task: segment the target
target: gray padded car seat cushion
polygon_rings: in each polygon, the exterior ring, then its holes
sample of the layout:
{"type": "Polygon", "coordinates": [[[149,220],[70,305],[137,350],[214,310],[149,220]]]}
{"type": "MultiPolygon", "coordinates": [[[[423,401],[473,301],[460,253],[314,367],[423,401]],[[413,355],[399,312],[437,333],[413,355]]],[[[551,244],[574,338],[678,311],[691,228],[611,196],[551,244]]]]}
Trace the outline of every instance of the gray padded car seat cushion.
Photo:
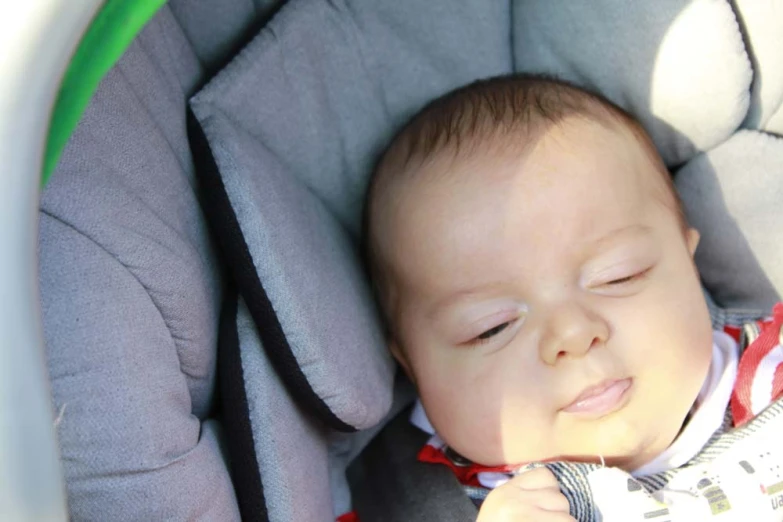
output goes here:
{"type": "Polygon", "coordinates": [[[781,218],[779,210],[783,195],[783,138],[757,131],[743,130],[713,149],[698,156],[678,171],[675,182],[684,204],[689,223],[701,231],[702,239],[695,257],[703,282],[718,302],[741,308],[769,310],[779,300],[783,284],[783,260],[780,249],[781,218]]]}
{"type": "Polygon", "coordinates": [[[200,80],[201,66],[170,10],[165,7],[142,32],[100,85],[41,198],[39,241],[40,287],[46,348],[71,520],[240,520],[234,490],[221,449],[219,425],[212,418],[216,368],[217,325],[223,293],[219,269],[197,198],[185,125],[186,98],[200,80]]]}
{"type": "Polygon", "coordinates": [[[205,79],[205,69],[226,60],[250,27],[257,27],[275,2],[268,0],[172,0],[155,15],[100,84],[42,195],[39,217],[39,277],[45,344],[70,520],[240,520],[240,514],[223,447],[223,429],[215,417],[218,322],[224,294],[222,275],[200,206],[186,131],[187,99],[205,79]]]}

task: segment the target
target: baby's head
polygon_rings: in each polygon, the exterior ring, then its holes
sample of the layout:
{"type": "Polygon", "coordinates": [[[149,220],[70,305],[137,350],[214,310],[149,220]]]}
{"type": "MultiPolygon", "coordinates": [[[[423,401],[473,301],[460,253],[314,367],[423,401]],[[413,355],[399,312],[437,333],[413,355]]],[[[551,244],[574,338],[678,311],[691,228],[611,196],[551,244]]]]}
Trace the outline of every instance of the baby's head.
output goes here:
{"type": "Polygon", "coordinates": [[[444,440],[461,455],[485,465],[511,464],[558,458],[593,460],[603,456],[608,463],[632,470],[664,450],[677,435],[705,379],[711,359],[711,325],[692,257],[699,235],[686,224],[669,175],[646,132],[629,115],[603,99],[556,80],[519,76],[480,81],[431,102],[395,137],[378,164],[368,196],[365,225],[367,252],[372,276],[388,326],[391,351],[413,381],[432,424],[444,440]]]}

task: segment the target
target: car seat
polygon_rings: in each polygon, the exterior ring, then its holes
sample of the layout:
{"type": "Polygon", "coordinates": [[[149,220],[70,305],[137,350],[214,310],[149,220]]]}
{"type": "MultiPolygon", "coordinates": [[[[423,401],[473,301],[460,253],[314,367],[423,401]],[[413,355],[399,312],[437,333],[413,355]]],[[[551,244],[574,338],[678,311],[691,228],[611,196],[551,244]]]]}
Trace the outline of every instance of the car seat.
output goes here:
{"type": "Polygon", "coordinates": [[[776,241],[783,147],[782,1],[668,0],[649,5],[604,0],[585,5],[540,1],[326,1],[171,0],[152,18],[99,85],[40,197],[38,248],[40,300],[54,427],[59,445],[69,516],[75,520],[222,520],[323,521],[357,510],[362,520],[473,520],[477,511],[444,470],[418,464],[413,457],[425,438],[405,421],[413,393],[388,356],[357,251],[363,194],[374,157],[394,131],[427,100],[474,79],[519,71],[551,73],[601,92],[643,121],[673,172],[690,220],[704,235],[697,256],[705,287],[722,307],[770,307],[778,298],[783,279],[776,241]]]}

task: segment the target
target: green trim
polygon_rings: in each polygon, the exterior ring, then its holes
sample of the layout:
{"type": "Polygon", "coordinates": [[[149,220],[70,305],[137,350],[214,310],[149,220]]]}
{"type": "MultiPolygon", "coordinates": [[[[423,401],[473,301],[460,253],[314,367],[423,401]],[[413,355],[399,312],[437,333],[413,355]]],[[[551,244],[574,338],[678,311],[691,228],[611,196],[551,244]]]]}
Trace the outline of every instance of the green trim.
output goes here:
{"type": "Polygon", "coordinates": [[[104,75],[113,67],[139,32],[167,0],[106,0],[104,5],[97,14],[84,35],[66,71],[52,115],[45,152],[42,176],[42,186],[46,183],[58,162],[61,153],[104,75]]]}

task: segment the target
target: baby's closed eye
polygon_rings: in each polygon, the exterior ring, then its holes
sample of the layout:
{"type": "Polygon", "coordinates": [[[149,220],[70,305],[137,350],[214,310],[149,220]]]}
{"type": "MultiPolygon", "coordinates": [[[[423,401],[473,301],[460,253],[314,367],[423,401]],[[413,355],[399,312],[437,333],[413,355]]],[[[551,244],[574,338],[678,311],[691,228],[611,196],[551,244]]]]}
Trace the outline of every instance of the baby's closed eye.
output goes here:
{"type": "Polygon", "coordinates": [[[506,329],[511,325],[511,321],[507,321],[496,326],[484,332],[475,338],[474,341],[485,341],[497,335],[506,329]]]}
{"type": "Polygon", "coordinates": [[[616,286],[624,284],[638,280],[646,276],[652,268],[647,268],[626,276],[617,278],[603,284],[611,286],[616,286]]]}
{"type": "Polygon", "coordinates": [[[493,341],[501,336],[506,337],[518,328],[524,321],[527,309],[522,305],[517,304],[512,309],[505,306],[499,311],[492,313],[488,307],[482,307],[481,310],[485,312],[490,311],[490,313],[479,319],[472,321],[466,318],[463,323],[465,327],[456,344],[462,346],[471,347],[493,341]]]}

